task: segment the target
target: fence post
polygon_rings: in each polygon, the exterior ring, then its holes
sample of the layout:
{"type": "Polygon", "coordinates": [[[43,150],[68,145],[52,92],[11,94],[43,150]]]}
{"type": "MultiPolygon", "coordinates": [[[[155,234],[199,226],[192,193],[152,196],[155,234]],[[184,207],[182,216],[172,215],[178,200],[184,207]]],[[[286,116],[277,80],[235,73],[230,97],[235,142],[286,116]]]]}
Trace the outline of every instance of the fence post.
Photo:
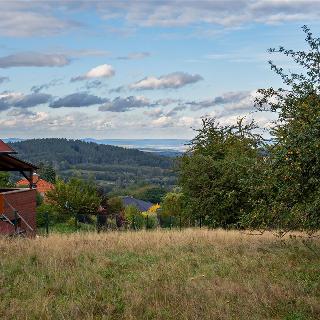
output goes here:
{"type": "Polygon", "coordinates": [[[182,224],[181,217],[181,213],[179,216],[179,222],[180,232],[182,229],[182,224]]]}
{"type": "Polygon", "coordinates": [[[146,229],[148,229],[149,228],[148,215],[146,215],[146,229]]]}
{"type": "Polygon", "coordinates": [[[99,220],[99,214],[97,214],[96,229],[98,234],[99,232],[100,234],[100,226],[101,222],[99,220]]]}
{"type": "Polygon", "coordinates": [[[132,225],[132,229],[135,230],[135,217],[133,214],[132,225]]]}
{"type": "Polygon", "coordinates": [[[14,225],[15,233],[17,233],[18,229],[18,214],[16,210],[14,210],[14,225]]]}
{"type": "Polygon", "coordinates": [[[202,216],[200,216],[200,230],[202,227],[202,216]]]}
{"type": "Polygon", "coordinates": [[[78,215],[76,212],[75,217],[75,229],[77,232],[78,226],[78,215]]]}
{"type": "Polygon", "coordinates": [[[47,211],[45,213],[45,224],[46,234],[48,237],[49,233],[49,215],[47,211]]]}
{"type": "Polygon", "coordinates": [[[169,224],[170,222],[170,231],[172,228],[172,216],[170,214],[169,224]]]}

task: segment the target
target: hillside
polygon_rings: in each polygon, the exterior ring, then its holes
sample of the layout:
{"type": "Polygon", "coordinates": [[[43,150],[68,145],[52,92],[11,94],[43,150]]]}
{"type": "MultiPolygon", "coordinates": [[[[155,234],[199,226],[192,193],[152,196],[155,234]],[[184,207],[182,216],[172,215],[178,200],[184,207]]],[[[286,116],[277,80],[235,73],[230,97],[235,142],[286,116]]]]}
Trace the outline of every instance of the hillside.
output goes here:
{"type": "Polygon", "coordinates": [[[143,182],[165,186],[172,186],[175,182],[175,176],[172,170],[174,160],[169,158],[133,149],[129,149],[108,145],[99,144],[77,140],[72,140],[52,138],[50,139],[35,139],[16,142],[9,144],[19,153],[19,157],[37,164],[41,162],[52,164],[58,173],[63,177],[68,177],[75,174],[79,174],[86,177],[92,177],[96,179],[99,184],[109,190],[116,186],[117,187],[127,186],[136,183],[143,182]]]}
{"type": "Polygon", "coordinates": [[[320,315],[319,301],[320,295],[320,243],[318,238],[313,241],[287,238],[281,241],[270,234],[255,237],[234,231],[188,229],[181,231],[156,231],[89,233],[66,235],[52,235],[35,239],[0,239],[0,280],[1,286],[0,319],[127,319],[200,320],[212,319],[229,320],[233,319],[246,320],[269,319],[306,320],[319,319],[320,315]]]}

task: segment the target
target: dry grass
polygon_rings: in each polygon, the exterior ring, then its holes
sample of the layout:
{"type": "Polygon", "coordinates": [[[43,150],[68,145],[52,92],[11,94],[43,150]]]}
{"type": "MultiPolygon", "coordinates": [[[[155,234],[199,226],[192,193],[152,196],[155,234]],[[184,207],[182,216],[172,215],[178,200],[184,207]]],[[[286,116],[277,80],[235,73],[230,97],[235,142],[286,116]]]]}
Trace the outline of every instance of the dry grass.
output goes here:
{"type": "Polygon", "coordinates": [[[320,319],[320,240],[307,241],[287,238],[281,241],[268,233],[261,236],[250,236],[231,231],[184,230],[186,231],[114,232],[99,234],[52,235],[47,238],[6,240],[0,238],[0,319],[193,319],[320,319]]]}

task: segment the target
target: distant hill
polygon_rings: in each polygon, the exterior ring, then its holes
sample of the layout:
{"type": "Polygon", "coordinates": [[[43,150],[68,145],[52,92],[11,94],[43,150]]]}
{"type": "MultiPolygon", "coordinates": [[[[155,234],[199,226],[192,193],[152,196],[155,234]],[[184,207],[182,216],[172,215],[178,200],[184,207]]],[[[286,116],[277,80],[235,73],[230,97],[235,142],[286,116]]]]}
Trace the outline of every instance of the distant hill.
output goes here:
{"type": "Polygon", "coordinates": [[[114,187],[125,187],[129,185],[141,182],[165,186],[169,186],[174,185],[176,179],[172,169],[174,161],[173,159],[152,153],[148,153],[133,149],[128,149],[120,147],[76,140],[72,140],[53,138],[48,139],[34,139],[15,142],[9,144],[18,152],[18,156],[33,163],[38,164],[41,162],[52,164],[53,166],[62,177],[69,177],[76,174],[87,177],[92,177],[96,179],[100,185],[110,190],[114,187]]]}
{"type": "MultiPolygon", "coordinates": [[[[100,139],[88,138],[78,139],[86,142],[91,142],[99,144],[118,146],[120,147],[132,149],[137,149],[141,151],[154,153],[158,155],[161,155],[169,157],[174,157],[181,156],[186,149],[188,144],[189,140],[181,139],[100,139]]],[[[27,140],[29,139],[15,138],[2,138],[3,142],[10,143],[27,140]]]]}
{"type": "Polygon", "coordinates": [[[6,143],[12,143],[22,141],[25,139],[15,138],[3,138],[0,140],[2,140],[6,143]]]}
{"type": "Polygon", "coordinates": [[[170,157],[176,157],[182,155],[186,148],[186,144],[190,141],[183,139],[102,139],[84,138],[83,141],[89,142],[93,142],[101,144],[113,145],[128,148],[132,148],[137,149],[141,151],[154,153],[158,155],[162,155],[170,157]]]}

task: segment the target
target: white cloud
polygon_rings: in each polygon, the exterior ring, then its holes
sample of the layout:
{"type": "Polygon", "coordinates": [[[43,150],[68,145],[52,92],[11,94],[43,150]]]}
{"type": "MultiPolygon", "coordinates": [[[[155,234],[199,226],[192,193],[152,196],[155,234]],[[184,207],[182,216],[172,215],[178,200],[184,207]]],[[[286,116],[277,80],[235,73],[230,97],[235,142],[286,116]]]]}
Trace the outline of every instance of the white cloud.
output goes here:
{"type": "Polygon", "coordinates": [[[50,12],[53,8],[39,8],[46,3],[38,1],[1,1],[0,20],[0,34],[4,36],[19,37],[45,36],[59,34],[80,26],[81,23],[70,20],[66,20],[56,17],[50,12]]]}
{"type": "Polygon", "coordinates": [[[294,21],[304,23],[311,21],[318,21],[320,17],[320,2],[316,0],[234,0],[227,1],[217,0],[188,1],[174,0],[150,1],[133,0],[127,1],[94,1],[84,0],[72,1],[62,0],[60,1],[2,1],[0,15],[0,34],[7,36],[45,36],[58,34],[80,26],[86,26],[86,21],[74,21],[74,13],[95,11],[104,21],[115,18],[125,20],[123,24],[116,28],[111,26],[103,28],[104,33],[106,29],[112,32],[117,32],[121,34],[130,34],[138,27],[163,27],[168,28],[178,26],[194,26],[198,29],[200,21],[208,33],[215,33],[214,27],[227,28],[245,25],[252,23],[271,24],[276,24],[294,21]]]}
{"type": "Polygon", "coordinates": [[[47,54],[35,52],[22,52],[2,57],[0,57],[0,68],[21,67],[61,67],[66,65],[70,63],[70,59],[66,55],[62,54],[47,54]]]}
{"type": "Polygon", "coordinates": [[[151,126],[154,127],[162,127],[160,128],[169,127],[180,127],[185,128],[198,127],[201,122],[201,119],[192,117],[184,116],[178,118],[166,115],[163,115],[158,118],[151,121],[151,126]]]}
{"type": "Polygon", "coordinates": [[[96,105],[100,105],[108,101],[108,99],[99,97],[85,92],[76,92],[63,97],[59,98],[54,101],[51,102],[49,106],[51,108],[55,108],[70,107],[72,108],[85,107],[96,105]]]}
{"type": "Polygon", "coordinates": [[[220,112],[224,113],[228,113],[243,109],[250,110],[248,109],[253,109],[254,103],[254,99],[256,95],[256,91],[237,91],[233,92],[226,92],[212,99],[203,100],[197,101],[188,101],[184,103],[192,108],[190,110],[195,110],[206,109],[215,107],[219,107],[220,112]]]}
{"type": "Polygon", "coordinates": [[[146,58],[150,56],[150,53],[148,52],[134,52],[132,53],[127,54],[129,55],[121,56],[117,57],[118,60],[138,60],[146,58]]]}
{"type": "Polygon", "coordinates": [[[18,92],[5,92],[0,94],[0,112],[14,107],[17,108],[27,108],[34,107],[38,105],[44,104],[49,102],[51,98],[51,95],[42,93],[36,93],[26,94],[28,95],[18,92]]]}
{"type": "Polygon", "coordinates": [[[164,114],[164,110],[161,108],[154,108],[156,109],[147,110],[143,112],[143,114],[152,118],[156,118],[156,119],[163,115],[164,114]]]}
{"type": "Polygon", "coordinates": [[[103,64],[93,68],[83,75],[76,77],[71,79],[72,82],[77,81],[87,80],[101,78],[107,78],[111,77],[115,75],[115,71],[113,67],[112,66],[107,64],[103,64]]]}
{"type": "Polygon", "coordinates": [[[152,104],[148,99],[143,96],[130,96],[125,98],[119,97],[116,98],[111,101],[108,102],[104,105],[99,107],[99,111],[120,112],[125,112],[134,109],[152,106],[152,104]]]}
{"type": "Polygon", "coordinates": [[[177,89],[189,84],[195,83],[204,79],[198,74],[193,75],[183,72],[177,72],[169,74],[158,77],[150,76],[136,82],[128,86],[130,89],[141,90],[167,89],[177,89]]]}
{"type": "Polygon", "coordinates": [[[182,105],[178,105],[170,110],[165,110],[162,108],[158,108],[144,111],[144,114],[150,117],[151,118],[158,118],[162,116],[171,117],[175,116],[181,111],[185,110],[187,107],[182,105]]]}
{"type": "Polygon", "coordinates": [[[71,133],[76,129],[86,130],[95,132],[96,131],[103,131],[113,127],[113,126],[109,118],[105,117],[99,117],[93,116],[86,113],[78,112],[70,113],[63,115],[57,115],[41,111],[41,112],[30,112],[25,113],[13,112],[8,113],[8,117],[4,119],[0,119],[0,128],[10,133],[14,128],[15,132],[21,133],[27,136],[30,134],[30,130],[32,127],[32,132],[41,136],[51,134],[64,135],[64,133],[69,131],[71,133]]]}
{"type": "Polygon", "coordinates": [[[160,127],[164,127],[171,126],[173,125],[173,121],[171,117],[165,116],[163,115],[156,119],[151,121],[152,126],[160,127]]]}
{"type": "Polygon", "coordinates": [[[49,114],[45,112],[37,112],[35,113],[26,114],[24,113],[20,114],[12,113],[8,119],[0,119],[0,125],[2,129],[21,127],[19,126],[30,128],[37,124],[45,122],[49,117],[49,114]]]}
{"type": "Polygon", "coordinates": [[[129,7],[127,2],[109,1],[104,5],[100,5],[98,10],[106,16],[117,10],[118,18],[122,16],[131,25],[143,27],[170,27],[196,25],[201,21],[203,24],[220,26],[230,28],[256,22],[264,24],[284,23],[292,21],[306,22],[307,21],[317,21],[320,16],[320,2],[316,0],[238,0],[222,1],[218,0],[214,1],[185,1],[175,0],[149,1],[131,0],[129,7]]]}

